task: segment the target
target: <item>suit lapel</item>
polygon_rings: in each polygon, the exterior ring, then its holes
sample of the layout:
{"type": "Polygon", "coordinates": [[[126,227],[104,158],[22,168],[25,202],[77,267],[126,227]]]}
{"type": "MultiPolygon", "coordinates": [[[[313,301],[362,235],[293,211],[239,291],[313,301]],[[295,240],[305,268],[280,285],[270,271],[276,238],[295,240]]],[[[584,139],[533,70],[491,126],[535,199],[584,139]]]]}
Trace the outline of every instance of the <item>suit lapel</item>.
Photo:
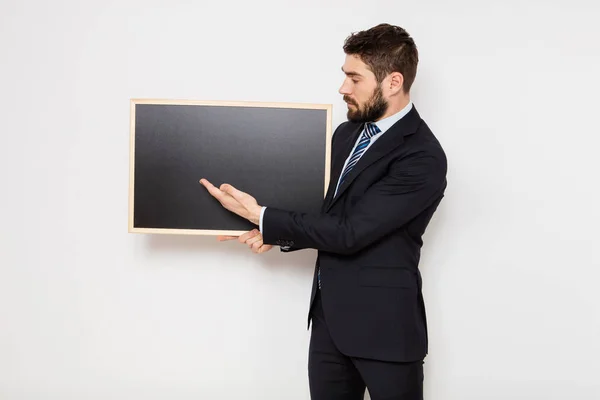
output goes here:
{"type": "Polygon", "coordinates": [[[358,162],[347,176],[338,191],[337,195],[333,197],[341,171],[346,160],[350,153],[357,138],[357,135],[361,133],[364,125],[360,126],[358,132],[354,132],[350,144],[346,144],[344,151],[345,156],[336,162],[334,186],[329,189],[328,196],[329,200],[325,202],[326,206],[325,212],[328,212],[335,203],[345,192],[354,180],[368,167],[402,144],[405,136],[414,133],[417,129],[421,119],[414,105],[409,113],[397,122],[386,132],[380,137],[376,141],[362,156],[358,162]]]}
{"type": "Polygon", "coordinates": [[[340,132],[337,133],[340,134],[345,135],[347,139],[338,148],[333,156],[333,165],[332,165],[329,188],[324,201],[324,209],[328,208],[329,204],[333,198],[342,169],[346,160],[350,154],[358,137],[364,128],[364,124],[360,124],[347,134],[340,132]]]}

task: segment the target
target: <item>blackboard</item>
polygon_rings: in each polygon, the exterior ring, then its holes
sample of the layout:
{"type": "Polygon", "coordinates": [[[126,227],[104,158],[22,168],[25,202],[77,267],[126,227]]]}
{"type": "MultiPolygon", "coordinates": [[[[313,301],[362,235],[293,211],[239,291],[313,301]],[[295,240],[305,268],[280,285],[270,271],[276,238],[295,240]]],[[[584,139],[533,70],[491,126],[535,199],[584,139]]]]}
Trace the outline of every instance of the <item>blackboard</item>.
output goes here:
{"type": "Polygon", "coordinates": [[[302,212],[319,213],[329,181],[332,106],[327,104],[313,104],[137,99],[131,99],[130,128],[129,233],[195,234],[202,235],[238,235],[256,227],[248,221],[224,209],[198,181],[205,177],[216,186],[226,182],[255,197],[260,205],[302,212]]]}

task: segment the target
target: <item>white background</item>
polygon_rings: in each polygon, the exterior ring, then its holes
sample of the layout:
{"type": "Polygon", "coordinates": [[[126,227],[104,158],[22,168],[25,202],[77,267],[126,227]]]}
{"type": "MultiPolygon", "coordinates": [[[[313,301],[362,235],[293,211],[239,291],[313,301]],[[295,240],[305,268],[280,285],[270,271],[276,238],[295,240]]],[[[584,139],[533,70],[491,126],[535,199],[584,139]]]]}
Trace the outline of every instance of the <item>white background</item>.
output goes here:
{"type": "Polygon", "coordinates": [[[105,0],[101,1],[0,1],[0,399],[124,399],[308,399],[306,314],[315,255],[314,249],[283,255],[278,249],[258,257],[237,242],[218,243],[214,237],[155,236],[127,234],[129,169],[129,98],[136,97],[329,103],[334,104],[333,128],[345,120],[345,107],[337,91],[342,81],[343,41],[349,33],[386,21],[403,26],[413,35],[420,50],[420,65],[412,100],[445,148],[449,160],[448,191],[425,236],[422,265],[431,344],[426,364],[426,400],[536,399],[600,399],[600,349],[600,240],[599,135],[600,7],[595,1],[361,1],[293,2],[105,0]]]}

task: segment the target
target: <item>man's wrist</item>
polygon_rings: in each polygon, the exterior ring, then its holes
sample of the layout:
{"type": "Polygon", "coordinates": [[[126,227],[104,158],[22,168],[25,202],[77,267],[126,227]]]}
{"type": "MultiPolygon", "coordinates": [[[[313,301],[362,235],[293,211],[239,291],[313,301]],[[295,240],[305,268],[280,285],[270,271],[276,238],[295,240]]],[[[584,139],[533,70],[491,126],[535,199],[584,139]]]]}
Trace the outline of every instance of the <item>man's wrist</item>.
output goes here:
{"type": "Polygon", "coordinates": [[[260,221],[260,217],[262,209],[262,206],[258,205],[257,206],[257,207],[253,209],[250,213],[248,220],[256,225],[259,225],[260,221]]]}

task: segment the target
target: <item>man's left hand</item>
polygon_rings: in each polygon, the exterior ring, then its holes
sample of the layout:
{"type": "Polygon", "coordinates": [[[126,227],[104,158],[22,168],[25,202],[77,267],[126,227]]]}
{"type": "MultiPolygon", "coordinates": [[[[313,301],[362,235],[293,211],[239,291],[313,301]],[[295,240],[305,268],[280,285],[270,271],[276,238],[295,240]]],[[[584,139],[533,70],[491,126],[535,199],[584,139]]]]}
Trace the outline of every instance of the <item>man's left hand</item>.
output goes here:
{"type": "Polygon", "coordinates": [[[272,249],[273,245],[264,244],[262,235],[257,229],[253,230],[245,233],[240,236],[233,236],[221,235],[217,236],[217,240],[220,241],[237,240],[241,243],[245,243],[254,253],[260,254],[268,251],[272,249]]]}
{"type": "Polygon", "coordinates": [[[256,199],[247,193],[240,191],[228,184],[223,184],[218,188],[213,185],[207,180],[203,178],[199,181],[208,191],[211,195],[219,201],[224,208],[244,218],[257,225],[259,225],[260,215],[262,207],[258,205],[256,199]]]}

